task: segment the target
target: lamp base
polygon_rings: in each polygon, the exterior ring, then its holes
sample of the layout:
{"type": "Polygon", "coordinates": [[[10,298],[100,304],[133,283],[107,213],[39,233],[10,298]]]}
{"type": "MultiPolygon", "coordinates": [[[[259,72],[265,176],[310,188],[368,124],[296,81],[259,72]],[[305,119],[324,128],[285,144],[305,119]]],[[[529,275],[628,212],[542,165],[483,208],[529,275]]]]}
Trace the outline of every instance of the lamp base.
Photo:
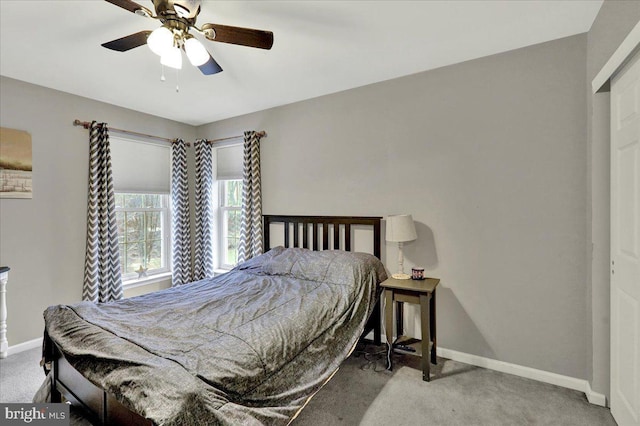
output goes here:
{"type": "Polygon", "coordinates": [[[392,278],[400,280],[407,280],[411,278],[411,276],[407,274],[401,273],[395,273],[397,274],[392,274],[392,278]]]}

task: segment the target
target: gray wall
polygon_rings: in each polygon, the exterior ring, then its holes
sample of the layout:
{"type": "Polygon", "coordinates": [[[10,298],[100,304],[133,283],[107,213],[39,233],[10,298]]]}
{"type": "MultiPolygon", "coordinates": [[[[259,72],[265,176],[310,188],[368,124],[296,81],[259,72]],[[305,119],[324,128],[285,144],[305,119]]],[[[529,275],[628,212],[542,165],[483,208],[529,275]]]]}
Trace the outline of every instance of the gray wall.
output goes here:
{"type": "Polygon", "coordinates": [[[589,137],[588,152],[588,180],[587,191],[588,236],[587,257],[591,264],[588,272],[591,285],[588,293],[587,304],[589,313],[587,327],[589,345],[589,377],[593,390],[609,396],[610,336],[609,328],[610,296],[610,277],[609,273],[610,247],[610,102],[609,92],[592,95],[591,82],[596,75],[631,30],[640,20],[640,1],[616,1],[606,0],[603,5],[588,34],[587,43],[587,86],[588,133],[589,137]]]}
{"type": "MultiPolygon", "coordinates": [[[[587,378],[586,309],[586,208],[587,138],[585,78],[586,38],[584,34],[218,122],[198,128],[197,135],[212,138],[234,135],[248,129],[267,129],[268,137],[262,141],[263,213],[374,215],[412,213],[417,223],[418,240],[405,245],[405,267],[423,265],[430,275],[442,278],[438,296],[438,321],[439,343],[442,347],[580,378],[587,378]]],[[[395,272],[396,247],[388,243],[383,260],[395,272]]]]}
{"type": "Polygon", "coordinates": [[[41,314],[48,305],[75,302],[81,299],[85,247],[88,168],[88,131],[72,125],[73,119],[106,121],[116,127],[167,137],[181,136],[188,140],[194,140],[194,127],[7,78],[0,77],[0,126],[28,131],[32,136],[33,159],[33,200],[0,199],[0,264],[11,266],[8,285],[8,338],[10,346],[41,337],[44,325],[41,314]]]}

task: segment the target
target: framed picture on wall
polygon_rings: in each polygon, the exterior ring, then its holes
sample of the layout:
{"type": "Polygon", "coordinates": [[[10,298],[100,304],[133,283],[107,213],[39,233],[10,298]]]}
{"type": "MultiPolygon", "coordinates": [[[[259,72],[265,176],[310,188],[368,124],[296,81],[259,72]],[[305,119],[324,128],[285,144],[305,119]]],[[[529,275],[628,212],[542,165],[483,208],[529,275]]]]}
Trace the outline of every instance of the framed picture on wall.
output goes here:
{"type": "Polygon", "coordinates": [[[25,131],[0,127],[0,198],[17,198],[28,199],[32,198],[32,144],[31,135],[25,131]]]}

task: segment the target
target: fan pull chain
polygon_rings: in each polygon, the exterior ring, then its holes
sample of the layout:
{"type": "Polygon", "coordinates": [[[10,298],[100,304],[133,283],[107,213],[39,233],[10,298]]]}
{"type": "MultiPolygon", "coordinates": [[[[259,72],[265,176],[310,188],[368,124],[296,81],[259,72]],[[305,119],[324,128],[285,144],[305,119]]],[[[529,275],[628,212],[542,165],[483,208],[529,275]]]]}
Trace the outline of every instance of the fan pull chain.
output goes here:
{"type": "Polygon", "coordinates": [[[164,65],[161,64],[161,75],[160,79],[162,82],[166,81],[166,79],[164,73],[164,65]]]}
{"type": "Polygon", "coordinates": [[[177,68],[176,70],[176,93],[179,93],[179,77],[178,79],[179,74],[179,70],[177,68]]]}

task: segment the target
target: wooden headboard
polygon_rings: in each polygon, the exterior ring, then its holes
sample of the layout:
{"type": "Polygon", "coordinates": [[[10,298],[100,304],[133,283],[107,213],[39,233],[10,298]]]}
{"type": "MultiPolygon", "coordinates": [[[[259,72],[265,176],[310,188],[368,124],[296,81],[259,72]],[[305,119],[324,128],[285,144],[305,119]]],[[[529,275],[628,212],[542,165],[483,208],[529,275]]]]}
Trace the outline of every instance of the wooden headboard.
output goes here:
{"type": "Polygon", "coordinates": [[[284,247],[299,247],[311,249],[315,251],[331,249],[329,241],[330,234],[333,233],[333,249],[341,249],[347,251],[352,251],[352,226],[358,225],[373,226],[373,255],[381,259],[381,217],[326,216],[271,215],[263,215],[264,252],[268,251],[271,247],[270,243],[271,235],[270,225],[276,223],[284,223],[284,247]],[[291,223],[293,231],[293,238],[291,238],[291,223]],[[321,235],[318,231],[321,227],[321,235]]]}
{"type": "MultiPolygon", "coordinates": [[[[352,246],[352,226],[371,226],[373,230],[373,255],[381,260],[381,217],[326,216],[271,215],[263,215],[263,245],[265,253],[271,249],[271,233],[270,224],[283,223],[284,247],[298,247],[307,248],[315,251],[322,250],[330,250],[330,235],[332,232],[333,249],[342,249],[346,251],[352,251],[354,244],[352,246]],[[291,238],[291,228],[293,228],[293,238],[291,238]],[[320,236],[318,228],[322,229],[320,236]],[[311,236],[308,235],[311,228],[311,236]]],[[[381,345],[381,315],[380,300],[378,296],[375,305],[364,329],[362,337],[366,336],[369,332],[373,332],[373,340],[375,345],[381,345]]]]}

